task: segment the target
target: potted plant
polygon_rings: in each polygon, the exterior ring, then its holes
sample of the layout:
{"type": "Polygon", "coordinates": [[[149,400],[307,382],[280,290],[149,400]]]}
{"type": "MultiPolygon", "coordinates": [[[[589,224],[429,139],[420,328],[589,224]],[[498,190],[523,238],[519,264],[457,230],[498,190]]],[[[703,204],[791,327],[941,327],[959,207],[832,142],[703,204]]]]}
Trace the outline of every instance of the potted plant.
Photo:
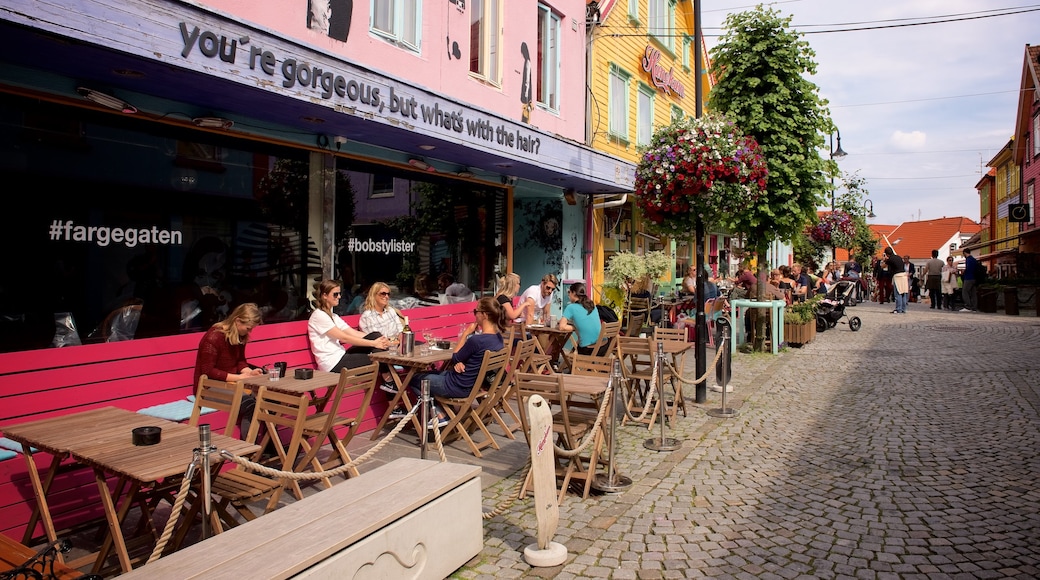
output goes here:
{"type": "Polygon", "coordinates": [[[822,296],[818,295],[811,299],[787,306],[784,313],[784,339],[788,344],[799,345],[810,343],[816,336],[816,312],[822,296]]]}

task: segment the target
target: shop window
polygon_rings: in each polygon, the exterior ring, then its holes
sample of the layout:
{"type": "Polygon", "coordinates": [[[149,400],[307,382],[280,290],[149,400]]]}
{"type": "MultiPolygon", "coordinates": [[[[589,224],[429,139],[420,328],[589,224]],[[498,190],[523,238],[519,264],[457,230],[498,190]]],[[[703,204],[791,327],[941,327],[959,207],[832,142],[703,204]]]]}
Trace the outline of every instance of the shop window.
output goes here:
{"type": "Polygon", "coordinates": [[[421,2],[417,0],[371,0],[371,16],[370,27],[372,32],[378,36],[414,52],[419,52],[421,47],[421,2]]]}
{"type": "Polygon", "coordinates": [[[538,42],[536,99],[539,104],[553,111],[558,110],[559,106],[558,100],[560,65],[560,18],[544,5],[538,5],[538,42]]]}
{"type": "Polygon", "coordinates": [[[500,45],[501,41],[500,0],[473,0],[470,9],[471,16],[470,25],[470,73],[490,83],[497,85],[500,81],[500,45]]]}
{"type": "Polygon", "coordinates": [[[376,173],[371,176],[371,189],[369,197],[374,199],[377,198],[386,198],[394,196],[394,178],[390,175],[376,173]]]}
{"type": "Polygon", "coordinates": [[[611,137],[628,142],[628,126],[629,108],[628,95],[631,76],[615,64],[611,64],[609,76],[609,133],[611,137]]]}

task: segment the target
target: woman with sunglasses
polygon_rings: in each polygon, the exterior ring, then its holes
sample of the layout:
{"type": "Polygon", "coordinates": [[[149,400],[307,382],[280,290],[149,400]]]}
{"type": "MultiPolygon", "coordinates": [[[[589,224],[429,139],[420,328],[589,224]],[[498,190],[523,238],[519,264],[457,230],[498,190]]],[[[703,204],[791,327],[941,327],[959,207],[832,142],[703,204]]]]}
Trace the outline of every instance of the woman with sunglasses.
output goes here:
{"type": "Polygon", "coordinates": [[[390,288],[386,283],[376,282],[371,287],[366,298],[359,322],[360,330],[365,333],[377,332],[392,342],[397,340],[403,329],[403,316],[394,307],[390,306],[390,288]]]}
{"type": "MultiPolygon", "coordinates": [[[[487,296],[480,299],[474,311],[474,322],[468,325],[455,348],[454,354],[443,371],[430,373],[417,373],[410,384],[410,388],[415,393],[417,401],[421,393],[421,381],[427,378],[430,382],[430,395],[454,398],[466,398],[474,387],[483,359],[485,351],[500,351],[504,345],[503,337],[508,321],[501,306],[494,297],[487,296]]],[[[437,409],[438,423],[440,427],[446,425],[448,421],[442,409],[437,409]]]]}
{"type": "Polygon", "coordinates": [[[361,347],[369,352],[374,349],[388,349],[389,341],[384,335],[377,338],[366,338],[365,334],[351,327],[332,311],[339,304],[341,293],[341,284],[334,280],[324,280],[315,284],[315,292],[316,298],[313,302],[315,309],[308,321],[308,335],[312,352],[321,371],[338,372],[345,368],[353,368],[370,364],[367,352],[351,352],[344,346],[361,347]]]}

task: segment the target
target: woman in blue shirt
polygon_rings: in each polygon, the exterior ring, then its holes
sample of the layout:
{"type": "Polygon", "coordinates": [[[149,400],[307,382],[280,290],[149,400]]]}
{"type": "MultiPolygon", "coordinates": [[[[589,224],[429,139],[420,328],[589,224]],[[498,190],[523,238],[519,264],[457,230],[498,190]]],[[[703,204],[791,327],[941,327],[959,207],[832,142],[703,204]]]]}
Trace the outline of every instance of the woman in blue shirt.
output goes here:
{"type": "Polygon", "coordinates": [[[558,329],[576,332],[578,347],[577,351],[581,354],[592,354],[592,350],[599,337],[601,330],[601,322],[598,310],[593,302],[587,297],[584,283],[579,282],[569,285],[568,296],[571,301],[564,310],[558,325],[558,329]]]}

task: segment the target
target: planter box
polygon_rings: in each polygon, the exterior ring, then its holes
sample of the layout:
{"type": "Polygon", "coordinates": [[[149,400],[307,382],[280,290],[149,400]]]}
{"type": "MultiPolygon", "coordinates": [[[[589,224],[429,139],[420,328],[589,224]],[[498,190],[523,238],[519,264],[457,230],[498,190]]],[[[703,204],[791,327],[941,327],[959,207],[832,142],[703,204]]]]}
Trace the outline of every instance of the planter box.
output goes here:
{"type": "Polygon", "coordinates": [[[806,323],[794,323],[784,322],[784,338],[785,342],[793,344],[805,344],[810,342],[816,337],[816,326],[815,321],[806,323]]]}

